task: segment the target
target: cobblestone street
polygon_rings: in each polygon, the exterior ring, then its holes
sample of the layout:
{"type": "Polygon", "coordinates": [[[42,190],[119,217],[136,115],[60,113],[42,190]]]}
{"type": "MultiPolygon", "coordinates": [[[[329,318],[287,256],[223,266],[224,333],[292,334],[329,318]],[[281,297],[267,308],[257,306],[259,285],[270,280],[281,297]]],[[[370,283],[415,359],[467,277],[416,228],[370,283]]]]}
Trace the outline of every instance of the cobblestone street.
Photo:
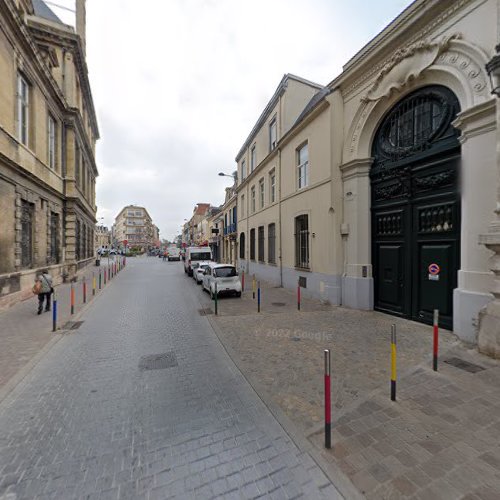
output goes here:
{"type": "Polygon", "coordinates": [[[154,258],[129,260],[127,268],[112,281],[105,293],[92,302],[79,318],[84,324],[62,337],[0,404],[0,498],[10,500],[28,498],[150,498],[253,498],[264,495],[269,498],[341,498],[336,489],[307,452],[298,448],[241,375],[223,349],[205,317],[199,315],[200,302],[178,263],[166,264],[154,258]]]}

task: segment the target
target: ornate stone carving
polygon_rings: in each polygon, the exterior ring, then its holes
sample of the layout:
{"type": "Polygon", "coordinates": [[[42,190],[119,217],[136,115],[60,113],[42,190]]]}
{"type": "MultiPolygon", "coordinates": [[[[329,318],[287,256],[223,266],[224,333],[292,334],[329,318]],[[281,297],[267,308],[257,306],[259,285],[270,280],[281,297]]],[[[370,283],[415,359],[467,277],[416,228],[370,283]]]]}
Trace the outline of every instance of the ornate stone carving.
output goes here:
{"type": "MultiPolygon", "coordinates": [[[[445,22],[470,1],[468,0],[456,0],[449,8],[418,32],[409,40],[408,45],[412,45],[428,36],[437,28],[445,22]]],[[[372,65],[368,71],[364,72],[363,76],[358,79],[354,83],[344,90],[343,94],[347,96],[354,92],[375,74],[385,67],[388,62],[391,58],[382,61],[378,64],[372,65]]]]}
{"type": "Polygon", "coordinates": [[[434,63],[440,54],[448,49],[451,41],[460,38],[460,34],[456,33],[442,38],[436,42],[431,42],[423,40],[401,49],[397,51],[389,60],[379,74],[367,93],[362,99],[363,102],[372,101],[376,101],[384,97],[388,97],[393,90],[399,91],[403,87],[410,81],[419,77],[423,71],[434,63]]]}

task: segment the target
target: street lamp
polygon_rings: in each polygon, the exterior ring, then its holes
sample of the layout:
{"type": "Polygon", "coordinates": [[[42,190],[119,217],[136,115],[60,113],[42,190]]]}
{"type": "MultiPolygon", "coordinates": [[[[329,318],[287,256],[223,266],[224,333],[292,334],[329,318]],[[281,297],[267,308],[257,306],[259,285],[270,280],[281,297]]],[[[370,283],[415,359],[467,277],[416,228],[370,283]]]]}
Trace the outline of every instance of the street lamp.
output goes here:
{"type": "Polygon", "coordinates": [[[500,98],[500,43],[495,47],[496,53],[492,58],[486,65],[486,69],[488,73],[490,80],[491,89],[491,93],[500,98]]]}
{"type": "Polygon", "coordinates": [[[221,172],[218,173],[218,176],[225,176],[233,178],[233,179],[236,183],[237,179],[237,171],[236,171],[231,174],[228,174],[221,172]]]}

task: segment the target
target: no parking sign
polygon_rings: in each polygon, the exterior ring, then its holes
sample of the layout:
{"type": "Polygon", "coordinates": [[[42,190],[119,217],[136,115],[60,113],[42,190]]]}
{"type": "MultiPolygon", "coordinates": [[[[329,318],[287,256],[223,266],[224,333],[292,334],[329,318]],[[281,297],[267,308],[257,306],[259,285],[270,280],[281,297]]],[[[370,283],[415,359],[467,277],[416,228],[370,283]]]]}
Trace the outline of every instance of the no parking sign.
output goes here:
{"type": "Polygon", "coordinates": [[[428,279],[432,281],[438,281],[439,279],[440,270],[440,266],[436,263],[431,263],[428,267],[428,279]]]}

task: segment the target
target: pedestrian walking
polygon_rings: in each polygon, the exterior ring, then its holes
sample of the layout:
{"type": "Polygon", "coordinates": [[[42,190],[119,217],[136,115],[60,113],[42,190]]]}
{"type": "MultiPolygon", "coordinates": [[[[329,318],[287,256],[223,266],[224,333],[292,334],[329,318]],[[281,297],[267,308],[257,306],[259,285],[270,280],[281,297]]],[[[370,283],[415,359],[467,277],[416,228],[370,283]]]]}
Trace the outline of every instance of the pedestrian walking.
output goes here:
{"type": "Polygon", "coordinates": [[[40,275],[38,275],[33,288],[33,292],[38,295],[38,316],[43,312],[43,307],[45,301],[45,311],[50,311],[51,307],[51,295],[53,292],[53,285],[52,278],[47,269],[41,271],[40,275]]]}

